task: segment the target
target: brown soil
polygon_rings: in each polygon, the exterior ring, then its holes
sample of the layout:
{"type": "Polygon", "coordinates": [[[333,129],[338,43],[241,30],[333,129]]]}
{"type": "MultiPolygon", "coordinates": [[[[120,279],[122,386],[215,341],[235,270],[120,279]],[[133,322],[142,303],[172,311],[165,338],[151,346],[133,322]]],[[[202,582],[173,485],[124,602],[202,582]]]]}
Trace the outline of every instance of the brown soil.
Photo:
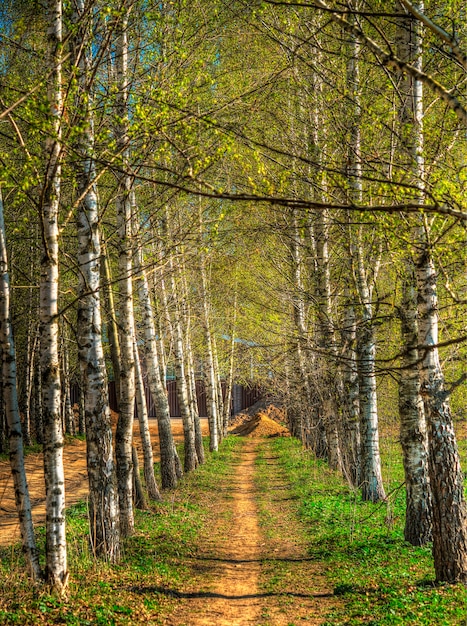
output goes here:
{"type": "MultiPolygon", "coordinates": [[[[191,564],[195,582],[175,594],[179,601],[175,612],[163,622],[167,626],[248,626],[291,626],[301,623],[317,626],[326,622],[326,615],[339,602],[327,584],[321,565],[310,559],[304,534],[296,517],[294,501],[290,499],[275,456],[265,456],[268,467],[267,486],[260,491],[255,482],[255,462],[260,448],[267,455],[268,440],[254,435],[254,428],[245,441],[234,476],[220,484],[217,497],[211,504],[213,524],[199,540],[198,552],[191,564]],[[261,526],[259,507],[264,513],[261,526]]],[[[264,415],[258,422],[264,422],[264,415]]]]}
{"type": "Polygon", "coordinates": [[[256,409],[254,412],[250,411],[245,411],[238,414],[231,420],[229,430],[230,434],[255,437],[259,436],[266,437],[289,436],[290,432],[283,424],[285,417],[284,411],[272,405],[263,404],[259,406],[255,405],[256,409]]]}
{"type": "MultiPolygon", "coordinates": [[[[86,461],[86,451],[85,442],[78,439],[72,439],[64,446],[64,462],[67,506],[78,502],[88,495],[86,461]]],[[[20,540],[20,534],[15,505],[13,484],[9,461],[0,461],[0,546],[9,545],[20,540]]],[[[37,525],[45,522],[45,491],[42,453],[37,453],[26,456],[26,469],[33,511],[33,519],[37,525]]],[[[159,460],[159,446],[157,420],[150,420],[150,428],[155,462],[159,460]]],[[[180,442],[183,438],[183,427],[180,419],[173,419],[172,424],[175,440],[180,442]]],[[[135,420],[134,433],[134,439],[138,452],[141,468],[142,466],[142,452],[139,434],[139,424],[135,420]]],[[[202,424],[203,434],[207,434],[208,428],[207,420],[203,419],[202,424]]],[[[112,422],[116,422],[116,414],[112,414],[112,422]]]]}
{"type": "Polygon", "coordinates": [[[261,607],[263,603],[259,590],[260,559],[261,543],[253,479],[256,442],[251,439],[243,449],[235,477],[231,481],[229,491],[233,496],[233,501],[228,495],[228,506],[231,512],[228,531],[224,528],[225,521],[220,518],[218,527],[212,529],[204,542],[202,551],[192,565],[194,571],[203,571],[205,575],[198,578],[198,586],[181,595],[186,597],[175,612],[165,623],[175,626],[211,626],[260,624],[261,607]]]}

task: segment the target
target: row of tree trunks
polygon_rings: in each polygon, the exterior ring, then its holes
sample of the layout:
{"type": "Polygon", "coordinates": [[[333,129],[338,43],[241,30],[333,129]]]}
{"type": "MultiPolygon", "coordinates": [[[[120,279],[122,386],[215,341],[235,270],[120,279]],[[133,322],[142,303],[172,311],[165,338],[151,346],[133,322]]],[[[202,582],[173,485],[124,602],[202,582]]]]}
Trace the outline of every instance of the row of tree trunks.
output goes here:
{"type": "Polygon", "coordinates": [[[151,300],[146,272],[143,265],[142,248],[138,244],[135,256],[135,268],[137,273],[139,301],[142,313],[142,321],[144,336],[144,357],[150,390],[155,403],[160,445],[161,471],[161,483],[163,489],[172,489],[176,487],[178,481],[176,467],[178,458],[171,429],[170,412],[164,379],[162,378],[159,363],[156,333],[154,322],[154,312],[151,300]]]}
{"type": "Polygon", "coordinates": [[[0,300],[0,342],[2,361],[3,399],[9,435],[9,454],[15,492],[15,499],[18,515],[23,547],[28,565],[33,578],[37,580],[41,579],[43,575],[39,560],[39,553],[36,543],[32,519],[31,506],[24,463],[24,449],[17,390],[16,357],[11,321],[10,302],[10,284],[2,198],[0,189],[0,292],[2,296],[0,300]]]}

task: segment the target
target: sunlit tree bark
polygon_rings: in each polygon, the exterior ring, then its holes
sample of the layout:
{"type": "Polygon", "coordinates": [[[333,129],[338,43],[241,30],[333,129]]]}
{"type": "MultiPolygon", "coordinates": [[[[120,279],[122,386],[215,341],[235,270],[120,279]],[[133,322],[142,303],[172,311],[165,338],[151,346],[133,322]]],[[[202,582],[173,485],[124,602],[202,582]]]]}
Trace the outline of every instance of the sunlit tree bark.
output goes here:
{"type": "Polygon", "coordinates": [[[136,339],[134,344],[135,356],[136,399],[141,440],[143,451],[143,457],[144,465],[143,469],[145,482],[149,498],[154,501],[161,501],[161,496],[156,481],[154,471],[154,464],[149,427],[149,421],[145,393],[143,377],[141,368],[139,352],[136,339]]]}
{"type": "MultiPolygon", "coordinates": [[[[420,378],[418,368],[419,357],[418,346],[418,326],[416,280],[412,251],[408,250],[403,264],[402,297],[400,312],[402,346],[401,369],[399,385],[399,408],[401,441],[405,474],[406,496],[406,516],[404,532],[405,539],[414,545],[423,545],[432,539],[432,503],[430,483],[428,473],[428,444],[423,402],[420,393],[420,378]]],[[[400,124],[401,152],[404,168],[411,173],[417,197],[422,205],[424,194],[423,188],[424,174],[423,137],[423,88],[421,82],[407,74],[403,74],[400,79],[399,90],[401,101],[399,114],[400,124]]],[[[399,21],[397,36],[397,52],[401,59],[422,68],[421,36],[419,25],[408,17],[399,21]]],[[[396,3],[396,8],[403,12],[403,7],[396,3]]]]}
{"type": "Polygon", "coordinates": [[[137,280],[139,300],[142,311],[142,323],[144,331],[144,342],[143,346],[149,386],[155,405],[158,424],[161,462],[161,481],[163,489],[174,489],[178,483],[175,458],[176,454],[171,427],[170,412],[165,385],[165,377],[161,379],[161,372],[158,360],[158,351],[154,318],[154,312],[150,296],[147,277],[142,262],[142,251],[139,245],[135,258],[135,268],[137,272],[137,280]]]}
{"type": "Polygon", "coordinates": [[[131,0],[123,0],[120,13],[116,19],[115,31],[116,35],[115,49],[116,85],[117,90],[115,108],[116,112],[115,133],[117,150],[122,160],[122,169],[117,171],[118,187],[116,203],[117,211],[118,233],[119,305],[120,380],[119,415],[116,433],[116,453],[118,492],[120,516],[120,530],[123,536],[130,536],[134,530],[134,520],[132,498],[133,475],[132,446],[135,392],[135,365],[133,344],[135,333],[133,306],[132,267],[132,213],[131,194],[132,180],[128,172],[130,151],[128,108],[129,86],[128,63],[128,19],[131,0]]]}
{"type": "Polygon", "coordinates": [[[420,360],[421,392],[423,398],[428,429],[429,455],[429,472],[433,503],[433,553],[436,577],[440,581],[467,581],[467,513],[464,492],[463,476],[448,396],[446,389],[437,346],[438,342],[438,314],[437,277],[429,243],[426,238],[426,232],[422,227],[419,240],[420,250],[416,263],[418,299],[420,360]]]}
{"type": "Polygon", "coordinates": [[[68,582],[67,548],[65,529],[65,487],[63,463],[63,437],[60,406],[61,394],[59,352],[58,303],[59,263],[59,230],[58,219],[60,198],[62,147],[61,141],[63,104],[62,97],[62,0],[47,0],[47,59],[48,79],[47,83],[49,135],[46,141],[47,168],[41,193],[40,216],[43,246],[43,253],[41,262],[40,297],[40,335],[42,382],[42,397],[44,432],[44,468],[46,493],[46,582],[58,595],[64,592],[68,582]]]}

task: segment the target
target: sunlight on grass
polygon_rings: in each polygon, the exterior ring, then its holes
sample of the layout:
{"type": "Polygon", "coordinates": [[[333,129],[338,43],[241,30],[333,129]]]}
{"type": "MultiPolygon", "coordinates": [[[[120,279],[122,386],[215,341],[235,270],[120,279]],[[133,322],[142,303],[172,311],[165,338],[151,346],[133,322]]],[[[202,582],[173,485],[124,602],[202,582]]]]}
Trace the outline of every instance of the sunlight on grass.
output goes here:
{"type": "Polygon", "coordinates": [[[387,624],[436,625],[466,624],[467,610],[467,591],[463,585],[435,585],[430,547],[414,547],[403,540],[405,492],[401,484],[403,480],[400,456],[396,441],[387,441],[383,449],[383,462],[389,498],[387,503],[375,504],[361,502],[359,492],[351,489],[321,461],[315,459],[293,439],[276,439],[271,445],[289,481],[291,492],[298,498],[297,513],[307,529],[310,558],[323,562],[335,593],[344,599],[345,609],[334,614],[328,624],[387,624]]]}

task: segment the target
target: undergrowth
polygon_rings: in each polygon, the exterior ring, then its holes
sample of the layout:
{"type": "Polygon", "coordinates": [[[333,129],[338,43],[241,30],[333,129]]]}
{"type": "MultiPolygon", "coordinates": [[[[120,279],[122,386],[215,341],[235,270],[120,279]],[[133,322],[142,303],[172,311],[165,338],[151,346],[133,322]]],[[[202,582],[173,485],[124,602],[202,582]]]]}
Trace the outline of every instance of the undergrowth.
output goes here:
{"type": "Polygon", "coordinates": [[[296,514],[303,524],[307,536],[309,556],[314,561],[321,563],[336,595],[342,600],[342,609],[336,609],[328,617],[327,625],[353,625],[358,624],[381,625],[452,625],[467,626],[467,592],[463,585],[435,585],[430,546],[414,547],[403,540],[405,496],[400,456],[395,439],[385,441],[383,463],[385,486],[389,495],[387,503],[375,504],[362,502],[359,493],[349,487],[321,461],[315,459],[310,453],[303,451],[299,442],[291,438],[278,438],[269,444],[283,470],[295,503],[296,514]]]}
{"type": "MultiPolygon", "coordinates": [[[[208,500],[212,500],[219,480],[228,472],[234,451],[241,443],[238,439],[230,438],[223,442],[218,453],[207,455],[206,463],[185,477],[176,491],[164,493],[164,501],[144,511],[135,511],[136,533],[123,542],[123,555],[119,565],[111,565],[94,559],[88,545],[88,519],[86,501],[68,509],[67,532],[69,551],[70,582],[67,596],[64,600],[50,595],[44,587],[32,584],[25,572],[23,559],[19,545],[0,550],[0,624],[53,624],[86,625],[161,624],[174,606],[183,581],[190,576],[190,558],[196,548],[198,530],[205,524],[208,500]]],[[[44,531],[38,530],[38,545],[43,549],[44,531]]]]}

